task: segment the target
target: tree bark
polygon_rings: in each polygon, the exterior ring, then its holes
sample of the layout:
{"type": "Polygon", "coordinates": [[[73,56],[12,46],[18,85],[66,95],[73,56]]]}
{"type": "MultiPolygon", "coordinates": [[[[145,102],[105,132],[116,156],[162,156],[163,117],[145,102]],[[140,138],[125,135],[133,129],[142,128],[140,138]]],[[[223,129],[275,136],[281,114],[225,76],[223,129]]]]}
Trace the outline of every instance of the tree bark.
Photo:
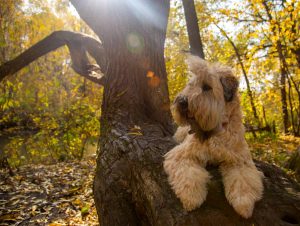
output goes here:
{"type": "Polygon", "coordinates": [[[96,2],[92,0],[83,1],[77,0],[71,1],[81,16],[85,21],[96,33],[100,38],[102,42],[108,64],[106,70],[106,79],[102,110],[102,119],[110,118],[106,113],[107,112],[112,115],[121,110],[129,113],[130,118],[149,118],[155,121],[161,125],[166,134],[172,133],[173,128],[169,108],[170,104],[168,95],[167,80],[164,57],[164,44],[169,8],[169,0],[140,0],[134,1],[128,0],[124,1],[112,0],[108,1],[104,0],[100,0],[96,2]]]}
{"type": "Polygon", "coordinates": [[[139,136],[129,135],[122,129],[123,125],[119,123],[119,128],[114,128],[112,133],[109,134],[109,138],[104,141],[104,148],[109,150],[111,154],[101,152],[98,159],[98,163],[97,174],[94,185],[95,199],[100,220],[100,225],[156,225],[154,226],[177,225],[195,226],[202,225],[229,225],[291,225],[288,223],[298,224],[300,221],[299,214],[300,202],[296,194],[299,190],[299,186],[293,182],[279,169],[260,162],[257,163],[258,168],[264,172],[266,179],[264,180],[265,192],[263,200],[257,203],[252,218],[246,220],[237,215],[225,198],[223,188],[222,180],[217,168],[213,167],[209,169],[210,174],[214,177],[208,188],[209,191],[206,202],[198,209],[189,213],[183,210],[181,204],[169,186],[167,179],[162,167],[163,155],[174,145],[174,141],[164,138],[157,132],[157,128],[147,126],[143,128],[144,136],[139,136]],[[289,194],[284,189],[290,189],[289,194]]]}

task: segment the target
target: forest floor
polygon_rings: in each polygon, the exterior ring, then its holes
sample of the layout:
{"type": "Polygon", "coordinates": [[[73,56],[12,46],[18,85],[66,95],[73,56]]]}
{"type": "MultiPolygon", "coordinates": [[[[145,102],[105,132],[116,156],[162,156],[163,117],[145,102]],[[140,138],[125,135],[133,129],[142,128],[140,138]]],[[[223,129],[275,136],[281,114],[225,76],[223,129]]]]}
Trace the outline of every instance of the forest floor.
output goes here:
{"type": "MultiPolygon", "coordinates": [[[[92,184],[95,168],[95,157],[80,161],[66,162],[49,165],[30,165],[22,166],[15,170],[13,176],[10,176],[8,172],[4,170],[0,170],[0,226],[9,225],[16,225],[20,226],[27,225],[39,225],[60,226],[64,225],[81,226],[87,225],[89,226],[98,225],[98,220],[92,194],[92,184]]],[[[248,142],[252,151],[254,158],[269,162],[282,168],[292,176],[294,172],[290,172],[283,168],[286,161],[296,148],[300,146],[300,138],[296,138],[287,136],[273,138],[271,137],[261,137],[255,140],[248,137],[248,142]]]]}
{"type": "Polygon", "coordinates": [[[253,158],[259,160],[273,164],[283,169],[286,173],[294,179],[296,179],[295,172],[290,170],[286,168],[288,161],[293,153],[300,147],[300,137],[288,136],[281,135],[279,136],[265,136],[263,135],[255,139],[251,137],[247,139],[253,158]]]}
{"type": "Polygon", "coordinates": [[[92,183],[94,175],[95,165],[95,160],[83,160],[85,161],[67,162],[50,165],[30,165],[19,167],[14,176],[10,176],[7,172],[0,171],[0,225],[16,225],[20,226],[27,225],[42,225],[57,226],[66,225],[79,226],[89,225],[87,226],[99,225],[92,194],[92,183]]]}

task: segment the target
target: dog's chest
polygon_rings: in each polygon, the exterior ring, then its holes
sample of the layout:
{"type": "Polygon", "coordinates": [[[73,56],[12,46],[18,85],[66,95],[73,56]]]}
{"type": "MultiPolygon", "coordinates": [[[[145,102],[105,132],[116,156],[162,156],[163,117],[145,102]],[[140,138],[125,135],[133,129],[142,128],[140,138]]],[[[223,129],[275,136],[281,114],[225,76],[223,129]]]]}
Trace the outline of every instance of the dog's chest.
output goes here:
{"type": "Polygon", "coordinates": [[[217,136],[213,136],[203,143],[199,142],[198,151],[200,159],[207,163],[215,164],[219,164],[230,159],[234,158],[235,154],[235,150],[238,145],[235,141],[237,141],[238,140],[234,138],[236,137],[229,136],[229,135],[225,130],[221,135],[217,136]]]}

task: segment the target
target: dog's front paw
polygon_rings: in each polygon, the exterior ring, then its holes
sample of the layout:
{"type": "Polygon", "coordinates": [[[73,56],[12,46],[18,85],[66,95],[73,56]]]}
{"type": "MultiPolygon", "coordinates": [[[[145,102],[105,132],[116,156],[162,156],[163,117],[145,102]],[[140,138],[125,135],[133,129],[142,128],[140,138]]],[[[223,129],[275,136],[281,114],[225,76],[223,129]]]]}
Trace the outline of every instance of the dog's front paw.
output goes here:
{"type": "Polygon", "coordinates": [[[224,168],[223,167],[221,171],[223,175],[223,179],[225,190],[225,194],[228,201],[232,205],[236,212],[245,218],[251,217],[254,208],[255,202],[261,199],[263,194],[263,190],[262,173],[257,170],[255,166],[244,166],[242,167],[224,168]]]}
{"type": "Polygon", "coordinates": [[[205,201],[207,194],[207,184],[210,179],[209,173],[203,168],[198,165],[194,164],[189,161],[183,161],[178,164],[176,168],[173,168],[173,171],[169,172],[169,182],[176,195],[182,203],[184,208],[188,211],[193,210],[201,205],[205,201]]]}
{"type": "Polygon", "coordinates": [[[188,189],[184,192],[179,193],[175,191],[175,192],[177,196],[180,200],[182,204],[184,209],[188,211],[191,211],[201,206],[201,204],[205,201],[207,194],[207,190],[205,187],[201,189],[199,188],[198,188],[196,193],[195,191],[190,193],[190,190],[188,189]]]}
{"type": "Polygon", "coordinates": [[[245,196],[243,197],[241,197],[231,200],[231,203],[236,212],[240,215],[245,218],[248,218],[252,216],[253,208],[254,210],[255,200],[254,201],[253,198],[245,196]]]}
{"type": "Polygon", "coordinates": [[[184,208],[188,211],[190,211],[198,207],[205,201],[207,194],[207,184],[210,180],[210,176],[206,169],[202,166],[195,159],[193,155],[189,155],[185,152],[186,142],[176,146],[170,151],[165,155],[164,165],[164,169],[168,176],[168,181],[175,193],[182,203],[184,208]]]}

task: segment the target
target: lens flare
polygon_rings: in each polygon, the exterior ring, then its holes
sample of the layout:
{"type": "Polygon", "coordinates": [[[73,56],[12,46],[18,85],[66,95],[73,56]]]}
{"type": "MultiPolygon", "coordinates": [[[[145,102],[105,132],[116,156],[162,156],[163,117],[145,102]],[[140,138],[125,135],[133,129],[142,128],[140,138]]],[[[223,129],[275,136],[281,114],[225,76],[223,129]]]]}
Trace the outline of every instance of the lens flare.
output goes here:
{"type": "Polygon", "coordinates": [[[160,78],[158,76],[157,77],[153,71],[148,71],[146,76],[148,79],[148,85],[153,88],[157,87],[158,85],[159,87],[160,82],[160,78]]]}
{"type": "Polygon", "coordinates": [[[127,48],[128,48],[130,52],[135,53],[140,53],[144,48],[144,41],[143,37],[136,33],[129,33],[126,38],[127,48]]]}

